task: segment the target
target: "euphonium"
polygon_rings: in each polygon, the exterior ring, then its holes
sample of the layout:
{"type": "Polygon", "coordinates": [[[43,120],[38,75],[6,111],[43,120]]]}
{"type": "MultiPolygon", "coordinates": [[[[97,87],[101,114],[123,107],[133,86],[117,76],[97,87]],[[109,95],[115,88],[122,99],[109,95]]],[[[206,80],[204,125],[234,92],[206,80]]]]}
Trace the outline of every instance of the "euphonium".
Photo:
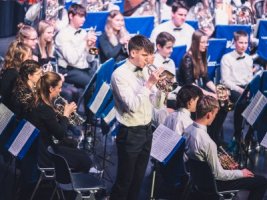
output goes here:
{"type": "Polygon", "coordinates": [[[233,109],[234,105],[230,100],[229,98],[230,94],[230,92],[228,88],[224,85],[223,84],[219,84],[217,85],[216,86],[216,91],[218,100],[221,108],[222,108],[226,111],[231,111],[233,109]]]}
{"type": "Polygon", "coordinates": [[[223,148],[221,145],[218,149],[218,157],[223,168],[229,170],[231,170],[238,169],[239,165],[223,148]]]}
{"type": "MultiPolygon", "coordinates": [[[[178,83],[176,82],[174,82],[174,75],[170,72],[167,70],[165,70],[160,74],[160,78],[162,77],[165,77],[162,79],[157,80],[159,81],[156,83],[156,87],[161,91],[167,93],[172,91],[177,87],[178,83]]],[[[157,69],[156,65],[150,64],[146,67],[148,68],[148,73],[149,75],[153,73],[153,71],[157,69]]]]}
{"type": "MultiPolygon", "coordinates": [[[[57,114],[63,115],[64,111],[65,104],[68,103],[67,100],[60,96],[59,96],[55,99],[54,103],[56,110],[59,113],[57,114]]],[[[69,123],[75,126],[78,126],[83,124],[86,120],[82,117],[76,112],[73,112],[69,117],[69,123]]]]}

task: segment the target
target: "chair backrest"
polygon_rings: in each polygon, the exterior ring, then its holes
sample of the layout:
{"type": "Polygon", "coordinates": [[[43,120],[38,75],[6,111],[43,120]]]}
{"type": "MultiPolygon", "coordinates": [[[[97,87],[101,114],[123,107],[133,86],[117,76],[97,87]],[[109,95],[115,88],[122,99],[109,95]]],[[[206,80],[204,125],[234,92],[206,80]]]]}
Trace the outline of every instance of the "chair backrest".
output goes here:
{"type": "Polygon", "coordinates": [[[200,192],[204,193],[205,194],[212,194],[216,195],[217,194],[219,198],[219,195],[217,189],[216,183],[210,167],[207,162],[195,160],[193,159],[189,159],[188,162],[190,177],[194,187],[200,192]]]}
{"type": "Polygon", "coordinates": [[[52,160],[53,161],[55,166],[56,180],[57,183],[66,185],[66,186],[68,185],[72,187],[72,182],[70,173],[70,169],[67,162],[66,162],[65,158],[60,155],[56,154],[50,145],[47,149],[51,156],[52,160]]]}

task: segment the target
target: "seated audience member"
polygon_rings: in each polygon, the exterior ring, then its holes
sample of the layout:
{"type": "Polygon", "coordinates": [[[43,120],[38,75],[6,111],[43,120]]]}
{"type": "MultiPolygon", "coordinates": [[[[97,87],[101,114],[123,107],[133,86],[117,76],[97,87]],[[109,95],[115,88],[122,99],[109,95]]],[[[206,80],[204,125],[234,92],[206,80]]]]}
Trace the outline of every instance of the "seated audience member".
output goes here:
{"type": "Polygon", "coordinates": [[[178,1],[180,2],[174,2],[172,5],[172,19],[169,21],[160,24],[154,28],[151,34],[150,40],[155,43],[157,37],[159,33],[164,31],[169,33],[174,36],[176,40],[174,46],[186,45],[187,46],[187,50],[190,48],[191,44],[191,38],[194,31],[194,30],[189,24],[185,23],[186,18],[188,11],[188,9],[182,1],[178,1]]]}
{"type": "Polygon", "coordinates": [[[71,140],[66,137],[67,129],[69,125],[69,118],[72,113],[76,111],[77,107],[74,102],[69,103],[65,103],[64,109],[61,113],[56,109],[53,103],[58,96],[61,91],[62,84],[63,82],[60,75],[54,72],[46,72],[40,79],[37,83],[36,92],[37,90],[37,100],[36,106],[31,113],[31,121],[40,131],[39,154],[39,158],[38,162],[41,166],[45,167],[51,166],[50,158],[47,151],[47,147],[51,145],[54,151],[63,156],[67,161],[71,168],[77,171],[89,172],[92,162],[88,154],[84,151],[76,148],[76,144],[71,140]],[[58,140],[58,143],[55,143],[53,137],[58,140]]]}
{"type": "Polygon", "coordinates": [[[25,17],[25,23],[29,24],[36,28],[37,28],[40,21],[42,20],[46,20],[53,24],[54,27],[56,31],[57,32],[63,28],[68,25],[68,15],[66,9],[64,9],[64,2],[66,1],[60,0],[41,0],[31,6],[27,11],[25,17]]]}
{"type": "Polygon", "coordinates": [[[43,66],[49,63],[54,57],[54,43],[53,39],[54,33],[54,27],[52,23],[51,22],[42,20],[42,21],[39,22],[37,31],[38,33],[38,41],[37,46],[32,53],[38,57],[38,61],[41,66],[43,66]]]}
{"type": "Polygon", "coordinates": [[[214,98],[210,96],[204,96],[198,100],[196,111],[196,119],[194,123],[185,129],[184,135],[186,138],[185,153],[188,158],[191,159],[207,162],[211,169],[215,179],[218,191],[233,190],[249,190],[249,200],[260,200],[264,199],[264,195],[267,187],[267,181],[265,177],[253,174],[249,169],[224,170],[220,162],[218,157],[217,146],[211,138],[207,132],[207,127],[211,124],[219,110],[219,105],[218,101],[214,98]]]}
{"type": "Polygon", "coordinates": [[[16,81],[19,76],[19,70],[21,66],[21,63],[26,60],[32,58],[32,52],[30,48],[20,43],[15,40],[16,41],[13,41],[9,47],[4,60],[4,64],[2,69],[0,72],[0,83],[1,81],[0,88],[0,93],[2,102],[10,109],[12,110],[11,107],[11,95],[16,81]]]}
{"type": "MultiPolygon", "coordinates": [[[[32,120],[30,116],[35,103],[36,98],[35,87],[37,82],[40,78],[43,72],[40,65],[36,61],[32,60],[25,60],[21,65],[19,72],[19,77],[16,83],[12,93],[12,97],[11,101],[12,107],[14,112],[19,119],[25,119],[31,122],[32,120]]],[[[20,165],[19,166],[21,170],[20,182],[19,187],[20,185],[20,193],[19,198],[20,200],[25,199],[25,200],[29,199],[37,182],[38,178],[37,162],[38,158],[38,150],[39,138],[37,137],[34,141],[29,150],[23,158],[23,159],[19,161],[20,165]]]]}
{"type": "Polygon", "coordinates": [[[193,119],[191,117],[191,113],[197,112],[196,111],[196,105],[198,100],[203,94],[200,88],[194,85],[184,85],[179,91],[176,98],[177,110],[169,115],[166,119],[164,123],[164,125],[181,135],[183,135],[184,131],[187,127],[193,123],[193,119]]]}
{"type": "MultiPolygon", "coordinates": [[[[208,36],[201,31],[195,31],[192,37],[192,43],[190,48],[183,58],[181,65],[179,69],[179,81],[181,85],[188,84],[192,84],[198,86],[202,91],[205,95],[209,95],[217,98],[216,90],[216,86],[214,84],[209,78],[207,71],[207,60],[206,53],[207,55],[208,36]]],[[[227,114],[222,108],[213,123],[209,128],[209,132],[211,135],[213,140],[218,144],[222,143],[220,136],[223,124],[227,114]]]]}
{"type": "MultiPolygon", "coordinates": [[[[253,78],[253,61],[252,57],[247,54],[246,51],[248,47],[248,34],[243,31],[238,31],[234,33],[234,38],[235,50],[226,54],[222,57],[221,64],[221,83],[230,89],[231,94],[230,99],[234,104],[243,92],[245,88],[253,78]]],[[[239,141],[241,139],[242,125],[243,118],[241,114],[248,104],[244,98],[242,101],[236,104],[234,112],[234,134],[235,138],[239,141]]]]}
{"type": "Polygon", "coordinates": [[[95,68],[92,63],[95,57],[94,55],[89,54],[89,50],[91,47],[95,47],[96,38],[95,33],[90,32],[86,33],[86,31],[80,28],[85,21],[86,11],[84,7],[78,4],[74,4],[70,6],[68,13],[69,19],[69,25],[59,31],[56,37],[55,42],[58,57],[59,72],[65,75],[65,82],[76,85],[75,86],[83,89],[88,84],[92,77],[95,71],[95,68]]]}
{"type": "Polygon", "coordinates": [[[120,11],[114,10],[109,13],[106,23],[105,28],[105,30],[99,38],[99,43],[100,57],[101,63],[102,63],[111,58],[113,58],[117,62],[126,59],[128,56],[127,51],[127,47],[130,36],[125,27],[124,18],[120,11]]]}

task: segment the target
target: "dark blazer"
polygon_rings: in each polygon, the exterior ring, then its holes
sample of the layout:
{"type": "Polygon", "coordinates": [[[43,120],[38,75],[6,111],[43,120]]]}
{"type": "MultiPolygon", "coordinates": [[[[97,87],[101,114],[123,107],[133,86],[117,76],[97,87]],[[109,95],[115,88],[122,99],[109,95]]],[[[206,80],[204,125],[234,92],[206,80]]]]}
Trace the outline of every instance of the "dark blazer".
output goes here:
{"type": "Polygon", "coordinates": [[[196,85],[198,81],[199,83],[201,78],[203,82],[203,86],[199,85],[201,87],[205,86],[210,80],[207,73],[203,76],[199,77],[199,79],[195,79],[194,76],[193,71],[194,67],[192,59],[192,56],[188,53],[186,53],[183,58],[181,65],[179,69],[179,81],[181,85],[190,84],[196,83],[196,85]]]}
{"type": "Polygon", "coordinates": [[[103,63],[107,60],[111,58],[115,58],[113,59],[117,62],[125,59],[129,56],[128,55],[126,51],[123,46],[119,43],[115,46],[113,46],[110,42],[108,37],[106,33],[104,32],[99,38],[99,43],[100,57],[101,63],[103,63]]]}

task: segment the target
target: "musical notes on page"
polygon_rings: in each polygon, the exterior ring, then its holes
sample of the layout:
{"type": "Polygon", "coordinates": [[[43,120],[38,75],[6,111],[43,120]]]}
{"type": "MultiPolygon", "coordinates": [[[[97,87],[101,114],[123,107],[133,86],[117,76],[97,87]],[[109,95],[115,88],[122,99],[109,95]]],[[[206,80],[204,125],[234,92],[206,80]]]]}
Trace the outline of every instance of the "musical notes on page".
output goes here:
{"type": "Polygon", "coordinates": [[[154,131],[153,136],[151,152],[151,156],[161,162],[164,162],[165,160],[172,152],[178,144],[179,142],[182,138],[182,136],[165,126],[161,124],[160,124],[156,130],[154,131]]]}
{"type": "Polygon", "coordinates": [[[267,99],[259,90],[257,93],[250,103],[247,107],[242,114],[242,115],[247,121],[252,127],[253,125],[265,107],[267,103],[267,99]]]}
{"type": "Polygon", "coordinates": [[[14,115],[14,113],[8,109],[5,105],[1,103],[0,106],[0,136],[4,130],[7,126],[11,119],[14,115]]]}

